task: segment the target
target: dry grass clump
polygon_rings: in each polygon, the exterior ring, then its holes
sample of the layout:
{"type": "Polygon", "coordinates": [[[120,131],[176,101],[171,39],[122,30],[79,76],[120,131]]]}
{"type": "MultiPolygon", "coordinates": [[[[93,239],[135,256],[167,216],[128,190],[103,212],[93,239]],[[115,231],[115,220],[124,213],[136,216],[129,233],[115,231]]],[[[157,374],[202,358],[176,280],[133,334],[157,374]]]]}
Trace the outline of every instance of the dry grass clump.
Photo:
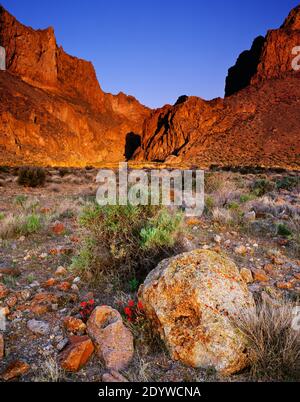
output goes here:
{"type": "Polygon", "coordinates": [[[47,356],[47,358],[43,365],[40,367],[38,375],[34,377],[33,382],[61,382],[65,380],[65,377],[64,372],[60,367],[56,360],[52,357],[47,356]]]}
{"type": "Polygon", "coordinates": [[[212,216],[213,220],[215,223],[219,223],[221,225],[229,225],[233,222],[233,218],[230,210],[223,208],[217,207],[212,210],[212,216]]]}
{"type": "Polygon", "coordinates": [[[240,331],[245,335],[249,342],[250,376],[251,380],[264,381],[289,381],[300,380],[300,330],[297,331],[294,326],[296,322],[295,307],[288,302],[274,303],[265,300],[261,304],[257,306],[256,310],[248,311],[243,314],[236,320],[236,324],[240,331]]]}

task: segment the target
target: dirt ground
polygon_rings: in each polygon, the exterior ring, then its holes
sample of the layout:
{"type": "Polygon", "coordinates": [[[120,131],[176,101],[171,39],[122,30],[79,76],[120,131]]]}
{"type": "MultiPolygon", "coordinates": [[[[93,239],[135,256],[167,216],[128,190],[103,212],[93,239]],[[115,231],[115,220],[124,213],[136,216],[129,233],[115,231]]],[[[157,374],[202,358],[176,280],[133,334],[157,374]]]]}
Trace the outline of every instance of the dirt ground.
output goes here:
{"type": "MultiPolygon", "coordinates": [[[[62,323],[64,317],[78,315],[81,301],[95,299],[96,305],[109,305],[120,310],[120,302],[135,296],[127,290],[115,289],[113,285],[100,291],[95,283],[87,283],[68,269],[80,247],[82,235],[77,219],[84,204],[95,197],[97,186],[95,181],[97,170],[74,170],[50,169],[45,186],[33,189],[18,185],[16,168],[0,171],[0,231],[2,235],[0,242],[0,281],[8,291],[2,298],[0,290],[0,308],[6,308],[6,329],[3,333],[6,353],[0,363],[0,374],[12,361],[19,360],[29,363],[30,369],[18,381],[101,381],[106,369],[95,354],[85,367],[77,373],[68,373],[62,370],[57,362],[60,353],[67,341],[68,335],[62,323]],[[6,218],[11,215],[27,214],[33,211],[40,216],[43,223],[37,233],[27,233],[23,235],[6,235],[4,224],[9,225],[6,218]],[[51,331],[46,335],[38,335],[30,331],[27,326],[28,321],[33,318],[48,323],[51,331]],[[56,272],[59,266],[67,270],[60,276],[56,272]]],[[[272,173],[246,174],[223,172],[209,173],[206,210],[201,218],[186,218],[185,249],[208,248],[225,253],[234,260],[240,269],[245,268],[251,271],[253,278],[248,285],[257,299],[262,298],[299,300],[300,291],[300,204],[299,183],[294,183],[300,177],[295,173],[272,173]],[[266,182],[280,185],[260,191],[260,186],[267,187],[266,182]],[[293,177],[293,186],[286,181],[286,177],[293,177]],[[258,189],[255,196],[248,196],[252,189],[258,189]]],[[[129,381],[202,381],[223,380],[211,370],[192,369],[173,361],[164,348],[150,348],[137,340],[134,359],[128,369],[122,373],[129,381]]],[[[248,378],[245,372],[225,380],[240,382],[248,378]]]]}

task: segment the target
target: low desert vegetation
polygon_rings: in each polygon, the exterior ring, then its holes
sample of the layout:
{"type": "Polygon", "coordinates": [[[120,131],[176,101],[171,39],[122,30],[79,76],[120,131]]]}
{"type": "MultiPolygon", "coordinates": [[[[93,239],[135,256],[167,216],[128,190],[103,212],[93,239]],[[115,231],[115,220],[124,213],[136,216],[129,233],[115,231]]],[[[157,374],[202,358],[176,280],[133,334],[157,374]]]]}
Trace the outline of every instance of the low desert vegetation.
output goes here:
{"type": "Polygon", "coordinates": [[[27,187],[33,187],[31,188],[39,187],[44,185],[46,181],[46,173],[44,169],[35,167],[23,167],[19,169],[18,176],[18,184],[27,187]]]}
{"type": "Polygon", "coordinates": [[[100,276],[108,279],[113,275],[115,279],[130,281],[134,278],[141,280],[163,259],[179,252],[181,246],[180,241],[183,230],[183,213],[173,212],[161,207],[140,206],[136,207],[130,205],[124,206],[111,206],[101,207],[95,204],[87,206],[80,218],[80,223],[85,232],[85,237],[81,251],[73,263],[72,268],[96,278],[100,276]]]}
{"type": "Polygon", "coordinates": [[[280,302],[264,301],[257,306],[256,310],[248,311],[238,318],[236,322],[237,327],[246,337],[249,343],[250,372],[249,375],[251,380],[260,381],[287,381],[300,380],[300,331],[294,326],[296,321],[295,308],[292,304],[286,301],[280,302]]]}

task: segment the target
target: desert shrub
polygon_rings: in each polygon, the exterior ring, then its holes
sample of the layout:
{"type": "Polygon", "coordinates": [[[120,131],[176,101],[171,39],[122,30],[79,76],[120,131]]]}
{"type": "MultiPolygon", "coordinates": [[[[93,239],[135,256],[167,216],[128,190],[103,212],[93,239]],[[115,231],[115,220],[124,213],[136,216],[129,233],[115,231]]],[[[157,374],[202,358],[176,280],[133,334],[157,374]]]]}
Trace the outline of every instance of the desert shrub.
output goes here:
{"type": "Polygon", "coordinates": [[[131,278],[144,279],[145,275],[157,265],[159,261],[174,254],[180,246],[180,235],[183,229],[183,213],[172,213],[162,207],[143,206],[135,207],[130,205],[126,206],[111,206],[101,207],[97,205],[90,205],[84,210],[79,222],[86,232],[85,240],[78,256],[73,262],[72,267],[95,278],[99,276],[106,278],[116,277],[128,282],[131,278]]]}
{"type": "Polygon", "coordinates": [[[71,169],[67,168],[59,168],[58,171],[60,177],[63,177],[71,173],[71,169]]]}
{"type": "Polygon", "coordinates": [[[213,197],[209,195],[206,195],[205,198],[205,213],[208,214],[212,211],[215,205],[213,197]]]}
{"type": "Polygon", "coordinates": [[[18,184],[21,185],[28,187],[33,187],[33,188],[37,187],[42,186],[45,184],[46,178],[46,174],[45,170],[41,168],[31,167],[24,167],[19,169],[18,176],[18,184]]]}
{"type": "Polygon", "coordinates": [[[256,198],[254,194],[242,194],[240,197],[240,202],[243,203],[243,204],[253,200],[256,198]]]}
{"type": "Polygon", "coordinates": [[[291,381],[300,379],[300,331],[296,331],[293,327],[295,320],[295,311],[293,306],[286,302],[273,304],[271,301],[263,301],[256,309],[242,313],[236,321],[237,328],[246,336],[249,343],[250,373],[251,379],[261,381],[291,381]]]}
{"type": "Polygon", "coordinates": [[[292,236],[292,232],[291,231],[287,226],[287,225],[280,223],[282,224],[278,224],[277,229],[277,234],[280,236],[288,238],[288,237],[292,236]]]}
{"type": "Polygon", "coordinates": [[[9,173],[10,172],[10,168],[6,166],[0,166],[0,173],[9,173]]]}
{"type": "Polygon", "coordinates": [[[252,186],[252,190],[255,195],[259,197],[263,196],[268,193],[273,191],[275,188],[275,187],[274,183],[266,179],[259,179],[255,181],[252,186]]]}
{"type": "Polygon", "coordinates": [[[282,189],[290,191],[292,190],[300,184],[300,182],[299,177],[296,177],[288,176],[276,181],[276,186],[277,190],[281,190],[282,189]]]}
{"type": "Polygon", "coordinates": [[[5,214],[1,212],[0,213],[0,221],[4,219],[5,218],[5,214]]]}

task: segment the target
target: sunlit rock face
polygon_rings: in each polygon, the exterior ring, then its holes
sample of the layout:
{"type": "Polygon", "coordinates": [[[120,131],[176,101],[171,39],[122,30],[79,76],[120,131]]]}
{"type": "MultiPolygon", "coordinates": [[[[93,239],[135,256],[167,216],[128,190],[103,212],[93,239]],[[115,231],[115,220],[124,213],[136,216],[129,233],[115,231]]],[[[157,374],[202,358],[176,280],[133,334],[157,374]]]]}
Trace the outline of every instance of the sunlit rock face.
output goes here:
{"type": "Polygon", "coordinates": [[[62,48],[57,46],[53,28],[42,30],[35,30],[21,24],[0,5],[0,45],[6,50],[6,72],[0,71],[0,149],[0,164],[19,164],[30,163],[35,164],[84,166],[88,164],[125,160],[126,139],[129,133],[140,134],[144,120],[151,112],[134,98],[121,93],[115,96],[103,92],[98,82],[94,68],[91,63],[66,54],[62,48]]]}
{"type": "Polygon", "coordinates": [[[141,145],[134,155],[135,160],[163,161],[174,160],[177,164],[183,161],[206,167],[213,165],[226,166],[252,166],[277,167],[295,169],[300,169],[300,140],[299,129],[300,113],[299,98],[300,94],[299,71],[293,70],[293,61],[296,56],[294,47],[300,46],[300,5],[290,12],[290,14],[280,29],[269,31],[266,38],[260,37],[255,40],[250,51],[243,52],[236,65],[229,70],[226,87],[226,98],[208,101],[195,97],[185,97],[173,106],[168,105],[152,112],[150,118],[145,122],[141,145]]]}

